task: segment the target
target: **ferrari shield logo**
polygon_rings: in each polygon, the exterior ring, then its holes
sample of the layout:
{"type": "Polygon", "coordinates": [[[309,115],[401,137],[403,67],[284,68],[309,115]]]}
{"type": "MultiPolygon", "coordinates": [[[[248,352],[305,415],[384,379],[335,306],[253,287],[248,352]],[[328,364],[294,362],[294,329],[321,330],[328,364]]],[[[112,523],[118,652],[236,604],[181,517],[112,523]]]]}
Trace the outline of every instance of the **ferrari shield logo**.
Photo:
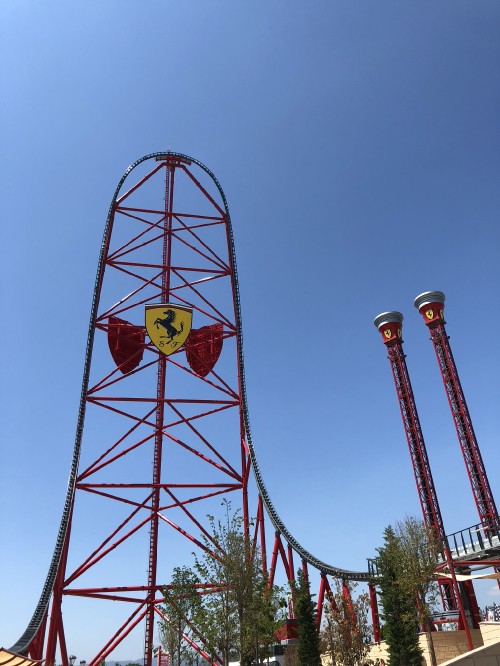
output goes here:
{"type": "Polygon", "coordinates": [[[391,337],[392,333],[390,329],[386,329],[384,332],[384,336],[388,339],[391,337]]]}
{"type": "Polygon", "coordinates": [[[145,309],[145,326],[152,343],[157,347],[157,349],[167,355],[171,354],[183,345],[187,338],[190,332],[192,324],[192,310],[183,306],[169,303],[161,304],[147,305],[145,309]]]}
{"type": "Polygon", "coordinates": [[[430,309],[425,312],[426,317],[429,319],[429,320],[433,318],[434,314],[433,310],[431,309],[430,309]]]}

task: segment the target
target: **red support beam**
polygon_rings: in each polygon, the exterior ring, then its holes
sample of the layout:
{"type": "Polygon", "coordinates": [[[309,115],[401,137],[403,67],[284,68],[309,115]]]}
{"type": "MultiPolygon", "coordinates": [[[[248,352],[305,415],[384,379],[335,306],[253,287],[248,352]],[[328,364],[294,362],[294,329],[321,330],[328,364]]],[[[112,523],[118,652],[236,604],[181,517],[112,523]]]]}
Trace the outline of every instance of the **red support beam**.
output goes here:
{"type": "Polygon", "coordinates": [[[324,599],[326,587],[326,574],[321,573],[320,580],[320,585],[317,599],[316,618],[316,624],[318,631],[320,630],[322,618],[323,611],[324,599]]]}
{"type": "Polygon", "coordinates": [[[264,509],[262,497],[259,494],[258,503],[258,517],[257,519],[260,532],[260,536],[261,542],[260,541],[261,551],[262,567],[264,574],[267,573],[267,561],[266,540],[264,518],[264,509]]]}
{"type": "Polygon", "coordinates": [[[375,586],[370,582],[368,586],[369,591],[370,605],[372,622],[373,634],[374,642],[379,643],[381,639],[380,620],[375,586]]]}
{"type": "Polygon", "coordinates": [[[350,589],[347,581],[343,580],[342,583],[342,594],[346,602],[347,609],[348,609],[351,621],[352,626],[355,627],[356,625],[356,618],[353,605],[350,589]]]}

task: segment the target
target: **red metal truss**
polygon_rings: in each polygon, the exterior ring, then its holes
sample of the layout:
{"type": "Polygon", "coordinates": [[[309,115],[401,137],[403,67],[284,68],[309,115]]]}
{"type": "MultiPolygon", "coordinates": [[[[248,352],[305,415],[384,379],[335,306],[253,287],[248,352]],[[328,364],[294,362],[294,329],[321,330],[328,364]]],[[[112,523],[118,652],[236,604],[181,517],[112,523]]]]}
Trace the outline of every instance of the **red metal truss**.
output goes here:
{"type": "Polygon", "coordinates": [[[382,313],[375,319],[375,323],[382,336],[383,341],[386,346],[395,384],[397,396],[409,449],[425,526],[432,529],[438,538],[444,542],[446,536],[438,500],[435,488],[419,418],[402,346],[402,321],[403,317],[399,312],[382,313]]]}
{"type": "Polygon", "coordinates": [[[436,291],[423,293],[415,299],[415,306],[422,315],[429,330],[456,430],[480,520],[486,529],[498,533],[500,526],[499,516],[480,451],[463,391],[445,327],[444,310],[445,295],[441,292],[436,291]]]}
{"type": "Polygon", "coordinates": [[[248,531],[249,517],[247,489],[250,463],[243,422],[238,359],[237,321],[233,296],[236,286],[227,209],[217,187],[186,158],[168,153],[135,165],[137,172],[127,174],[133,185],[123,188],[124,178],[113,200],[105,234],[94,299],[94,310],[89,337],[94,361],[86,367],[88,379],[84,388],[86,417],[79,469],[75,479],[72,517],[69,522],[55,586],[45,657],[54,664],[58,647],[63,663],[67,663],[64,646],[72,629],[65,606],[74,598],[121,601],[132,605],[105,640],[102,649],[88,662],[90,666],[100,663],[138,625],[145,628],[144,653],[146,666],[151,666],[162,584],[167,582],[173,565],[180,563],[170,555],[179,539],[188,542],[182,551],[194,547],[205,549],[212,540],[207,517],[224,496],[233,496],[248,531]],[[145,335],[145,305],[171,303],[193,310],[193,328],[217,331],[215,356],[196,373],[203,338],[198,335],[190,350],[190,363],[182,346],[167,357],[145,335]],[[128,559],[138,543],[145,558],[146,577],[120,569],[116,555],[128,559]],[[96,510],[92,533],[82,544],[79,527],[96,510]]]}
{"type": "MultiPolygon", "coordinates": [[[[398,312],[386,312],[377,316],[374,321],[375,325],[380,332],[388,353],[404,428],[409,450],[424,522],[425,526],[433,532],[443,546],[442,556],[452,570],[453,564],[445,533],[441,512],[435,487],[409,375],[403,350],[402,327],[403,315],[398,312]]],[[[439,584],[444,610],[460,610],[460,627],[465,629],[470,646],[472,645],[466,614],[459,589],[454,574],[452,579],[440,579],[439,584]]],[[[476,625],[474,618],[472,624],[476,625]]]]}
{"type": "MultiPolygon", "coordinates": [[[[238,287],[231,223],[224,194],[214,175],[201,163],[186,156],[169,152],[149,155],[135,162],[122,178],[113,197],[105,229],[94,292],[74,450],[66,501],[53,559],[39,603],[25,632],[13,648],[34,657],[68,666],[68,648],[82,629],[79,617],[84,607],[88,620],[85,627],[102,646],[87,662],[88,666],[97,666],[134,632],[144,633],[144,666],[152,665],[156,623],[162,613],[163,591],[175,567],[192,561],[192,548],[215,554],[209,515],[219,516],[221,501],[232,499],[234,509],[240,510],[246,535],[261,555],[263,569],[273,581],[294,583],[294,551],[309,581],[308,563],[316,570],[319,586],[317,619],[320,623],[325,594],[333,599],[327,575],[368,582],[369,573],[350,571],[328,565],[305,550],[284,526],[271,501],[263,482],[252,441],[246,403],[238,287]],[[159,303],[191,312],[193,336],[165,356],[146,333],[145,309],[159,303]],[[272,552],[266,542],[266,522],[275,535],[272,552]],[[255,514],[248,507],[256,501],[255,514]]],[[[193,626],[186,640],[207,660],[204,639],[193,626]]],[[[290,596],[290,636],[296,635],[293,600],[290,596]]],[[[210,588],[198,589],[199,594],[210,594],[210,588]]]]}

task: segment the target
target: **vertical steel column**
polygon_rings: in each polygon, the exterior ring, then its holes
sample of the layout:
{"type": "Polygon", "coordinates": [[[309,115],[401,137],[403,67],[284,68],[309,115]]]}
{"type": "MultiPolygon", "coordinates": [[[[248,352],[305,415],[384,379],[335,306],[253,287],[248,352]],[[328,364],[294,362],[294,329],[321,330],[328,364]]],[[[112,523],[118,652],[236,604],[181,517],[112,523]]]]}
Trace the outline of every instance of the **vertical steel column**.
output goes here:
{"type": "MultiPolygon", "coordinates": [[[[148,572],[148,609],[146,615],[144,666],[152,666],[154,629],[155,625],[155,599],[157,575],[158,525],[158,512],[160,505],[160,492],[165,400],[166,356],[160,354],[158,360],[157,389],[157,402],[155,418],[155,429],[152,482],[151,515],[148,572]]],[[[162,303],[168,303],[170,295],[170,274],[172,243],[172,215],[173,205],[174,167],[167,162],[165,166],[166,172],[165,197],[165,217],[163,227],[163,258],[162,291],[161,295],[162,303]]]]}
{"type": "Polygon", "coordinates": [[[293,551],[292,547],[288,544],[287,552],[288,554],[288,563],[289,581],[292,586],[295,582],[295,575],[293,557],[293,551]]]}
{"type": "Polygon", "coordinates": [[[375,587],[373,583],[368,584],[370,603],[374,642],[379,643],[381,639],[380,622],[376,592],[375,587]]]}
{"type": "Polygon", "coordinates": [[[265,575],[267,572],[267,561],[266,540],[265,531],[264,514],[264,510],[262,498],[259,494],[258,502],[257,517],[257,522],[259,527],[260,533],[261,560],[262,564],[262,570],[265,575]]]}
{"type": "Polygon", "coordinates": [[[302,562],[302,569],[306,582],[309,583],[309,579],[308,566],[307,561],[303,559],[302,562]]]}
{"type": "Polygon", "coordinates": [[[318,594],[318,598],[316,610],[316,626],[319,633],[320,630],[323,611],[324,599],[326,589],[326,585],[327,581],[325,573],[321,573],[320,581],[320,585],[318,594]]]}

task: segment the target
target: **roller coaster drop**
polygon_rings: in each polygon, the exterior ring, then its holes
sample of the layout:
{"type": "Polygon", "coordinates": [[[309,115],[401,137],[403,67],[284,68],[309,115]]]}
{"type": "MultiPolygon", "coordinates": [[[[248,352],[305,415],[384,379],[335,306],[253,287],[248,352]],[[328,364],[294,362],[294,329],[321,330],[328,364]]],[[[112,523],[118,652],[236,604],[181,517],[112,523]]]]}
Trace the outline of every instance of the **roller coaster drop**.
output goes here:
{"type": "MultiPolygon", "coordinates": [[[[152,665],[155,623],[162,615],[162,566],[170,569],[188,556],[187,544],[211,552],[206,543],[213,543],[207,514],[216,512],[222,496],[237,496],[245,531],[262,553],[262,567],[273,585],[279,562],[289,583],[294,580],[293,553],[298,554],[306,577],[309,564],[321,574],[317,602],[317,622],[320,626],[325,595],[335,605],[328,577],[368,582],[375,642],[380,640],[374,571],[356,572],[329,565],[306,551],[287,529],[272,504],[261,475],[252,441],[246,396],[237,272],[230,216],[224,193],[214,175],[201,163],[182,154],[167,152],[148,155],[135,162],[122,177],[111,203],[101,248],[92,306],[74,450],[66,500],[54,553],[39,603],[26,630],[11,650],[54,665],[58,655],[63,666],[69,666],[67,646],[79,624],[68,622],[72,603],[120,601],[94,617],[106,617],[108,625],[89,629],[102,646],[88,666],[97,666],[139,626],[145,626],[144,666],[152,665]],[[265,525],[266,515],[275,529],[272,554],[268,562],[265,525]],[[257,485],[255,526],[250,521],[251,470],[257,485]],[[122,187],[133,172],[133,184],[122,193],[122,187]],[[119,616],[116,607],[129,609],[119,616]]],[[[414,301],[429,327],[481,523],[468,531],[479,536],[479,546],[465,546],[464,532],[446,536],[402,346],[402,313],[388,311],[374,319],[388,351],[425,524],[432,529],[442,544],[439,583],[446,622],[456,613],[472,650],[470,628],[478,626],[479,614],[471,580],[458,581],[456,574],[490,566],[500,574],[500,522],[444,327],[444,293],[427,291],[414,301]]],[[[216,666],[204,649],[204,638],[193,628],[196,640],[186,637],[205,660],[216,666]]]]}
{"type": "MultiPolygon", "coordinates": [[[[87,664],[96,666],[135,630],[145,626],[145,666],[151,666],[155,625],[161,614],[163,567],[173,568],[172,552],[187,556],[193,546],[207,550],[200,535],[211,540],[207,516],[224,496],[237,496],[246,531],[261,550],[264,567],[272,584],[278,563],[282,563],[287,580],[294,580],[293,552],[299,556],[306,575],[308,564],[319,570],[318,623],[325,595],[333,600],[327,576],[369,582],[369,572],[348,571],[322,562],[302,547],[285,526],[274,507],[262,479],[252,441],[245,389],[241,319],[234,245],[230,217],[225,195],[214,175],[201,162],[179,153],[161,152],[142,157],[127,170],[117,188],[110,207],[103,238],[92,305],[75,442],[67,494],[54,554],[40,600],[28,627],[12,650],[54,664],[58,655],[63,666],[68,666],[68,647],[76,629],[69,620],[75,604],[87,608],[88,631],[100,639],[102,647],[87,664]],[[250,522],[249,478],[252,470],[258,490],[255,526],[250,522]],[[272,557],[267,558],[265,514],[275,529],[272,557]],[[177,323],[192,314],[192,329],[184,343],[174,340],[184,326],[177,323]],[[146,327],[151,337],[147,339],[144,324],[146,310],[154,305],[158,310],[146,327]],[[94,615],[89,604],[108,603],[104,612],[94,615]],[[107,627],[91,625],[93,617],[107,617],[107,627]],[[160,349],[168,341],[169,355],[160,349]]],[[[202,635],[194,646],[208,662],[202,635]]]]}

